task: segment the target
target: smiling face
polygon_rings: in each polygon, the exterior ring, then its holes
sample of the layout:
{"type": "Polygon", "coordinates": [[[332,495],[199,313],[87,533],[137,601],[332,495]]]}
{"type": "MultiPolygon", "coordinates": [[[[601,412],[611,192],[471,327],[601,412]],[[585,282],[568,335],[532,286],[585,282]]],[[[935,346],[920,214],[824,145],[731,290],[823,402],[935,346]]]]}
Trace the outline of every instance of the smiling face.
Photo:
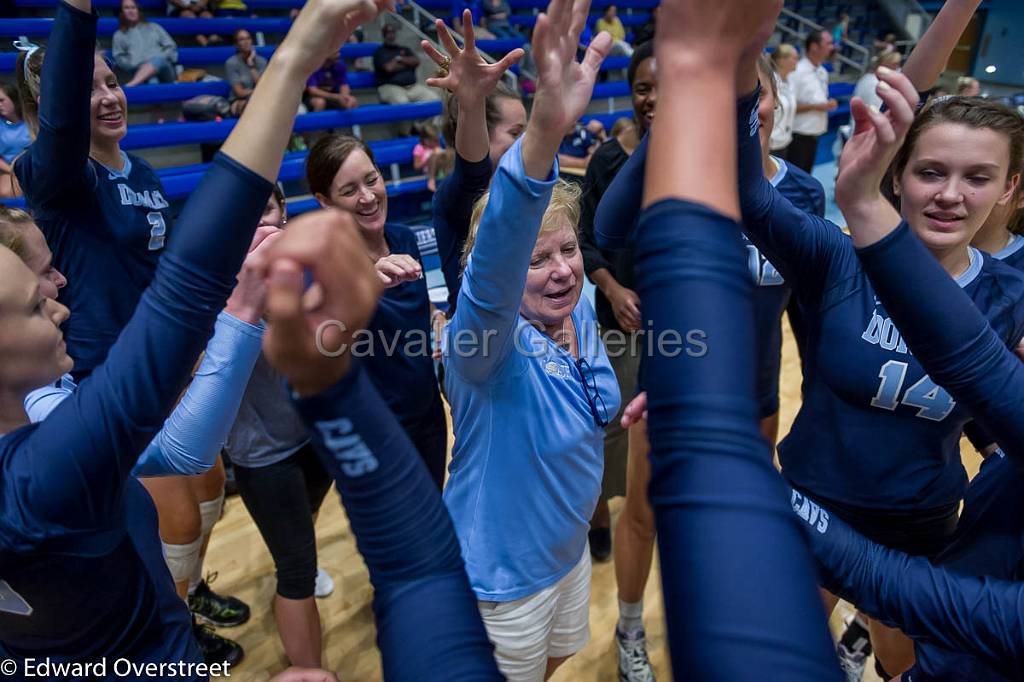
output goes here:
{"type": "Polygon", "coordinates": [[[1007,175],[1010,161],[1009,143],[1006,135],[990,129],[970,127],[959,123],[938,123],[921,132],[903,170],[894,181],[894,189],[901,201],[901,212],[919,238],[933,251],[945,251],[966,246],[985,222],[995,205],[1010,203],[1019,177],[1007,175]]]}
{"type": "Polygon", "coordinates": [[[102,57],[97,54],[95,58],[90,106],[91,110],[91,133],[93,143],[108,144],[117,144],[127,132],[127,106],[126,97],[115,75],[102,57]]]}
{"type": "Polygon", "coordinates": [[[657,99],[657,84],[655,76],[655,61],[653,57],[640,62],[637,68],[631,89],[634,118],[637,122],[639,127],[638,133],[642,137],[650,127],[654,118],[657,99]]]}
{"type": "Polygon", "coordinates": [[[382,232],[387,218],[387,194],[385,185],[380,172],[363,150],[356,148],[349,153],[332,180],[328,195],[317,194],[316,197],[322,206],[337,208],[348,212],[353,215],[360,230],[368,235],[382,232]]]}
{"type": "Polygon", "coordinates": [[[520,313],[525,319],[540,323],[548,334],[559,332],[564,322],[571,314],[579,300],[583,284],[583,261],[575,228],[564,215],[559,215],[552,227],[542,230],[533,249],[520,309],[520,313]]]}
{"type": "Polygon", "coordinates": [[[40,291],[46,298],[57,299],[59,291],[66,285],[67,281],[63,274],[54,267],[52,254],[41,231],[34,223],[28,223],[18,227],[22,237],[23,249],[22,257],[24,263],[32,272],[36,276],[40,291]]]}
{"type": "Polygon", "coordinates": [[[498,119],[489,132],[489,156],[493,167],[497,167],[498,162],[504,154],[524,132],[527,121],[527,116],[525,108],[521,100],[509,97],[500,97],[495,102],[495,106],[498,112],[498,119]]]}
{"type": "Polygon", "coordinates": [[[10,250],[0,247],[0,269],[6,274],[0,280],[0,389],[23,395],[35,388],[51,383],[72,368],[73,364],[67,353],[60,326],[68,317],[68,308],[42,294],[35,275],[10,250]]]}

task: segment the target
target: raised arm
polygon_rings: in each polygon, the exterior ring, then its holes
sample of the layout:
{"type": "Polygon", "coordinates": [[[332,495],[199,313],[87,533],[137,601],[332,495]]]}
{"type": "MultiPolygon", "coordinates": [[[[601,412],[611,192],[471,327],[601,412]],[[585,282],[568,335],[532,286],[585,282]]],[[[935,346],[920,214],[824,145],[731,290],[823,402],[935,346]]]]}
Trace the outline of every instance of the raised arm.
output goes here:
{"type": "Polygon", "coordinates": [[[539,15],[533,38],[533,50],[538,72],[538,88],[531,117],[525,133],[503,157],[493,179],[489,201],[481,219],[473,251],[464,273],[454,321],[449,327],[448,356],[453,367],[472,382],[485,379],[512,351],[512,340],[533,247],[557,177],[556,153],[562,138],[587,107],[600,64],[610,48],[610,36],[602,33],[592,41],[581,64],[575,61],[576,50],[589,6],[589,0],[553,0],[547,13],[539,15]],[[457,333],[473,333],[481,344],[487,341],[487,352],[459,353],[457,333]]]}
{"type": "Polygon", "coordinates": [[[942,6],[929,27],[914,48],[903,67],[903,72],[918,92],[926,92],[935,86],[960,38],[980,4],[982,0],[947,0],[942,6]]]}
{"type": "Polygon", "coordinates": [[[346,0],[312,0],[276,54],[273,78],[262,79],[254,94],[264,105],[247,110],[182,211],[180,228],[160,260],[152,282],[104,364],[22,441],[19,454],[32,474],[16,481],[17,491],[3,502],[65,527],[82,528],[104,527],[119,509],[122,486],[143,449],[159,429],[183,389],[198,354],[208,341],[217,314],[224,306],[264,208],[284,150],[305,77],[322,61],[327,50],[337,50],[358,18],[375,16],[377,6],[346,0]],[[34,487],[46,485],[47,495],[34,495],[34,487]],[[217,248],[210,248],[211,235],[216,235],[217,248]]]}
{"type": "Polygon", "coordinates": [[[266,358],[288,379],[295,392],[297,409],[310,427],[313,442],[323,464],[335,480],[374,587],[374,608],[385,679],[417,681],[434,677],[439,660],[444,662],[445,678],[461,680],[501,680],[463,565],[459,544],[446,509],[418,453],[366,375],[340,347],[352,344],[352,330],[364,328],[371,318],[381,287],[370,260],[359,257],[361,241],[351,215],[322,212],[297,218],[270,253],[264,267],[269,276],[268,312],[271,322],[265,341],[266,358]],[[319,305],[311,310],[303,304],[303,270],[311,272],[323,291],[319,305]],[[341,321],[324,331],[323,320],[341,321]]]}
{"type": "Polygon", "coordinates": [[[950,650],[965,652],[983,659],[990,665],[1012,677],[1018,676],[1024,651],[1024,584],[959,574],[933,565],[925,558],[906,555],[869,541],[813,501],[794,491],[791,498],[793,511],[806,523],[806,533],[825,588],[857,605],[859,609],[890,626],[898,628],[913,639],[928,641],[950,650]]]}
{"type": "Polygon", "coordinates": [[[66,198],[69,188],[85,193],[90,188],[88,159],[90,144],[90,98],[96,41],[97,16],[92,13],[91,2],[84,0],[73,2],[63,0],[58,3],[40,79],[39,128],[35,142],[14,162],[15,173],[29,205],[34,208],[41,208],[66,198]]]}
{"type": "Polygon", "coordinates": [[[455,146],[454,168],[448,180],[439,187],[433,202],[434,223],[439,251],[442,259],[442,269],[449,292],[449,305],[453,308],[457,299],[460,279],[460,257],[469,232],[473,204],[487,189],[493,172],[489,155],[490,148],[486,117],[486,101],[499,83],[503,73],[523,56],[523,49],[516,48],[495,64],[488,64],[475,48],[475,38],[471,21],[466,23],[465,48],[459,49],[442,20],[437,19],[436,26],[439,39],[449,56],[442,55],[427,41],[421,42],[425,53],[440,67],[448,69],[442,76],[426,79],[428,85],[445,89],[450,93],[449,107],[457,107],[455,139],[446,141],[455,146]]]}
{"type": "Polygon", "coordinates": [[[632,232],[638,218],[643,198],[644,176],[650,138],[649,132],[644,137],[608,187],[597,206],[593,221],[593,229],[595,241],[598,246],[605,249],[621,249],[626,247],[628,235],[632,232]]]}
{"type": "Polygon", "coordinates": [[[753,41],[758,50],[774,25],[782,1],[751,4],[742,0],[663,0],[659,21],[680,29],[655,36],[662,109],[681,113],[669,126],[661,116],[652,129],[642,213],[635,242],[638,289],[655,338],[682,334],[689,344],[672,357],[658,352],[647,358],[645,381],[648,394],[652,471],[649,495],[656,517],[670,649],[675,669],[688,669],[696,679],[747,679],[755,669],[763,679],[792,680],[841,680],[800,527],[789,510],[784,487],[758,431],[754,393],[753,290],[739,233],[735,167],[729,162],[710,172],[700,160],[727,155],[737,142],[730,119],[735,105],[735,69],[740,54],[753,41]],[[692,88],[700,81],[701,96],[692,97],[692,88]],[[740,604],[757,604],[753,613],[740,604]],[[702,66],[716,63],[713,74],[702,66]]]}

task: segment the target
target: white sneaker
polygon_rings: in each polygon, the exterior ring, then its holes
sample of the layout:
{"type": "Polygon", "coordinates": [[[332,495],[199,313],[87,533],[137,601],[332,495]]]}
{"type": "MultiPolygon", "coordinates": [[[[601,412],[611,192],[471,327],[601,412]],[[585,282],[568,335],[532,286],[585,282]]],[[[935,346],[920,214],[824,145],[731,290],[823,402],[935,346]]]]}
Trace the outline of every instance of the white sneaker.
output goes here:
{"type": "Polygon", "coordinates": [[[646,650],[645,634],[643,630],[627,634],[622,632],[616,627],[615,637],[617,645],[619,666],[619,682],[655,682],[655,677],[646,650]]]}
{"type": "Polygon", "coordinates": [[[318,567],[316,577],[314,594],[316,598],[325,598],[334,592],[334,583],[331,577],[323,569],[318,567]]]}

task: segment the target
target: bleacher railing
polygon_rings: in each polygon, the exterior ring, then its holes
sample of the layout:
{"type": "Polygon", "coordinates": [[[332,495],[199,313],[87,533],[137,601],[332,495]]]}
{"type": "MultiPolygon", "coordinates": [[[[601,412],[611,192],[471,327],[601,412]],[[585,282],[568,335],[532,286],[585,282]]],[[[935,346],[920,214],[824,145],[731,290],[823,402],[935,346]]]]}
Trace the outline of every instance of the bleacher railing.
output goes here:
{"type": "MultiPolygon", "coordinates": [[[[806,36],[813,31],[822,31],[826,28],[807,18],[783,7],[782,13],[776,27],[783,35],[801,45],[806,36]],[[789,25],[790,22],[796,24],[795,28],[789,25]]],[[[870,61],[870,51],[863,46],[844,39],[842,46],[850,49],[854,56],[848,57],[837,50],[836,60],[853,69],[859,74],[863,74],[868,68],[870,61]]]]}

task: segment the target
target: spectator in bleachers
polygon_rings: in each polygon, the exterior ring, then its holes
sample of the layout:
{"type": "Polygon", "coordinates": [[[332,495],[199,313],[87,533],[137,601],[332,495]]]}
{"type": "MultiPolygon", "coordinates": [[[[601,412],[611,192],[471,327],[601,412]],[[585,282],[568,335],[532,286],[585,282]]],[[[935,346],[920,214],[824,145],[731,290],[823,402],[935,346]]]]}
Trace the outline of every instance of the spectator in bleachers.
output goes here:
{"type": "MultiPolygon", "coordinates": [[[[395,27],[386,23],[382,30],[382,45],[374,52],[373,61],[379,99],[384,104],[406,104],[412,102],[440,101],[441,97],[435,90],[417,82],[417,68],[421,60],[408,48],[397,44],[395,27]]],[[[406,122],[399,126],[401,134],[408,134],[410,127],[406,122]]]]}
{"type": "Polygon", "coordinates": [[[976,78],[964,76],[957,79],[956,95],[964,97],[976,97],[981,95],[981,88],[980,83],[976,78]]]}
{"type": "Polygon", "coordinates": [[[812,172],[815,161],[819,137],[828,131],[828,115],[838,107],[837,101],[828,97],[829,75],[822,64],[833,56],[834,46],[831,32],[823,30],[815,30],[808,34],[805,41],[805,55],[799,62],[796,69],[789,79],[797,101],[797,112],[793,128],[793,137],[786,159],[808,173],[812,172]]]}
{"type": "Polygon", "coordinates": [[[427,178],[428,191],[435,192],[437,181],[443,178],[451,169],[454,163],[454,155],[451,150],[441,148],[440,133],[435,125],[428,123],[421,126],[419,134],[420,140],[413,150],[413,166],[415,170],[424,172],[427,178]]]}
{"type": "Polygon", "coordinates": [[[236,117],[241,116],[257,83],[267,66],[267,60],[256,52],[251,33],[245,29],[239,29],[234,35],[234,42],[237,52],[225,61],[225,70],[231,86],[230,100],[231,106],[231,115],[236,117]]]}
{"type": "Polygon", "coordinates": [[[0,198],[10,198],[17,195],[12,166],[14,160],[33,140],[23,117],[20,97],[16,85],[4,83],[0,87],[0,143],[0,198]]]}
{"type": "Polygon", "coordinates": [[[603,125],[600,121],[594,120],[585,125],[578,121],[574,128],[563,139],[558,151],[558,162],[561,170],[578,171],[585,171],[592,155],[600,145],[606,136],[603,125]]]}
{"type": "Polygon", "coordinates": [[[657,18],[659,7],[655,6],[651,11],[649,20],[638,30],[634,32],[633,44],[634,48],[638,47],[644,43],[653,40],[656,31],[657,23],[657,18]]]}
{"type": "Polygon", "coordinates": [[[841,46],[843,42],[848,40],[848,35],[850,20],[849,12],[845,11],[841,11],[837,23],[833,26],[832,31],[834,45],[841,46]]]}
{"type": "Polygon", "coordinates": [[[174,83],[177,78],[175,67],[178,55],[176,43],[160,25],[148,22],[135,0],[121,0],[118,31],[114,34],[112,44],[112,53],[117,66],[131,75],[123,85],[127,88],[145,83],[174,83]]]}
{"type": "Polygon", "coordinates": [[[517,30],[513,28],[509,20],[511,10],[508,0],[483,0],[483,8],[484,18],[483,27],[499,39],[526,39],[517,30]]]}
{"type": "Polygon", "coordinates": [[[470,10],[472,18],[478,23],[474,25],[475,34],[478,39],[492,39],[496,36],[483,27],[479,22],[484,15],[484,11],[480,0],[454,0],[453,5],[452,26],[460,35],[464,35],[463,24],[463,13],[466,9],[470,10]]]}
{"type": "Polygon", "coordinates": [[[307,82],[306,95],[307,105],[310,111],[320,112],[330,108],[346,110],[358,107],[358,101],[351,93],[347,80],[347,67],[337,54],[328,58],[318,70],[311,75],[307,82]]]}
{"type": "Polygon", "coordinates": [[[250,15],[247,5],[241,0],[213,0],[214,4],[214,14],[218,17],[245,17],[250,15]]]}
{"type": "MultiPolygon", "coordinates": [[[[875,57],[870,68],[858,81],[852,96],[863,100],[869,107],[873,106],[878,109],[882,109],[883,101],[876,91],[879,83],[879,79],[876,74],[879,67],[884,67],[894,70],[900,70],[902,63],[902,55],[896,49],[881,54],[875,57]]],[[[851,131],[855,132],[855,121],[851,114],[850,123],[851,131]]]]}
{"type": "Polygon", "coordinates": [[[633,52],[633,48],[625,39],[626,36],[624,27],[617,15],[617,9],[615,5],[609,5],[605,10],[603,16],[597,20],[595,27],[596,32],[606,31],[612,36],[613,40],[612,55],[631,56],[633,52]]]}
{"type": "MultiPolygon", "coordinates": [[[[188,18],[212,18],[213,14],[209,6],[211,0],[167,0],[167,16],[171,17],[188,18]]],[[[219,36],[209,36],[198,34],[195,37],[197,43],[201,46],[206,46],[211,42],[220,42],[219,36]]]]}
{"type": "Polygon", "coordinates": [[[790,75],[795,71],[800,58],[799,54],[795,47],[786,43],[782,43],[774,50],[771,57],[775,70],[778,94],[777,103],[779,109],[776,113],[775,121],[770,140],[770,150],[775,156],[785,159],[789,145],[792,141],[794,123],[797,110],[797,103],[796,96],[789,79],[790,75]]]}

